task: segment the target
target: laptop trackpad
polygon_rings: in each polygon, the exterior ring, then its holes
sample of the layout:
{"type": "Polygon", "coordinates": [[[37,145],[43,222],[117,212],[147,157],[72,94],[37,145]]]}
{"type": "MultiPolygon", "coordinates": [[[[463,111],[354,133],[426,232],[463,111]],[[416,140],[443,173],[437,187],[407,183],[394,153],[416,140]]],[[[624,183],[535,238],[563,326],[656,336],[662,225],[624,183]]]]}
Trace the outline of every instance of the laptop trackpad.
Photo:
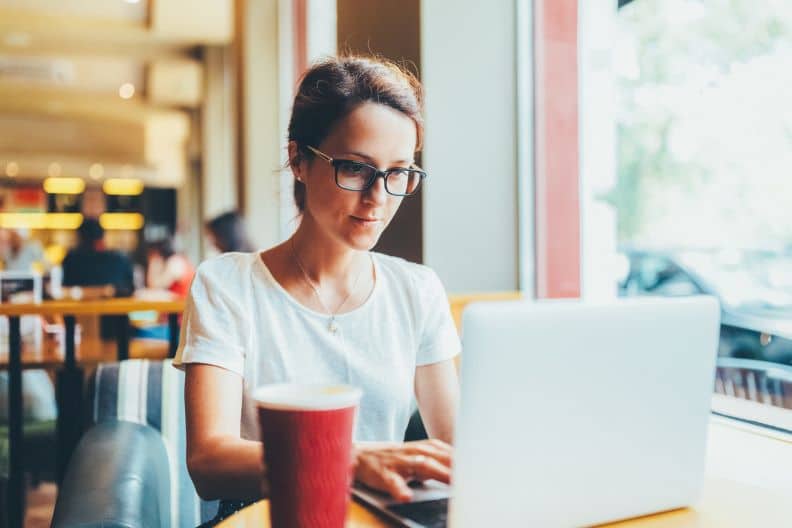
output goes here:
{"type": "MultiPolygon", "coordinates": [[[[429,480],[422,482],[412,482],[409,484],[413,493],[413,497],[410,502],[423,502],[449,498],[451,494],[451,489],[449,485],[435,480],[429,480]]],[[[362,485],[355,482],[353,493],[360,498],[364,499],[367,503],[376,505],[381,507],[385,507],[402,503],[393,499],[387,494],[362,485]]]]}
{"type": "Polygon", "coordinates": [[[352,491],[354,496],[358,501],[368,505],[393,520],[397,521],[399,526],[414,528],[446,528],[448,501],[451,494],[451,488],[446,484],[434,480],[430,480],[422,483],[418,482],[409,483],[413,493],[412,501],[405,503],[400,503],[384,493],[355,483],[352,491]]]}

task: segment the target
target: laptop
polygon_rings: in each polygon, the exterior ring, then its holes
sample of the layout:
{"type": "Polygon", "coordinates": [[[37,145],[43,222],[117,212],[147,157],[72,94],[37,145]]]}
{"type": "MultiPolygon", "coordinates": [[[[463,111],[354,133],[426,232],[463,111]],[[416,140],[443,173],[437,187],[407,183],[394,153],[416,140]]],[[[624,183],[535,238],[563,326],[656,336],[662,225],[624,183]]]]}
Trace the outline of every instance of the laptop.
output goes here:
{"type": "Polygon", "coordinates": [[[412,503],[396,504],[373,491],[355,487],[353,497],[393,520],[396,525],[412,528],[471,528],[485,526],[540,526],[544,528],[590,526],[693,505],[697,501],[704,475],[706,440],[718,342],[720,309],[714,297],[701,296],[680,298],[643,298],[600,303],[561,301],[479,303],[469,306],[463,316],[463,350],[460,411],[457,418],[452,490],[431,482],[420,486],[412,503]]]}

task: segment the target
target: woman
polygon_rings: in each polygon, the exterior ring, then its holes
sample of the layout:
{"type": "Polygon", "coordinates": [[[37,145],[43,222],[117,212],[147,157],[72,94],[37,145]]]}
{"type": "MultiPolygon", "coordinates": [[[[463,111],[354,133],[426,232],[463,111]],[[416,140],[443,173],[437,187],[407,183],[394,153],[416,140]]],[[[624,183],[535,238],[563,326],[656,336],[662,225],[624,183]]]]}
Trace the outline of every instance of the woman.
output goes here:
{"type": "Polygon", "coordinates": [[[351,57],[325,60],[311,68],[303,78],[296,95],[289,127],[288,160],[295,179],[294,195],[302,220],[291,239],[259,254],[227,253],[199,266],[185,313],[182,338],[176,364],[186,367],[187,443],[188,466],[199,493],[206,498],[258,499],[266,473],[254,415],[245,395],[258,385],[285,381],[353,384],[364,389],[355,431],[355,477],[404,501],[411,496],[408,479],[449,480],[453,435],[453,413],[459,395],[453,359],[460,347],[442,284],[429,268],[370,251],[406,196],[415,192],[424,175],[413,163],[423,132],[420,87],[416,79],[392,64],[369,58],[351,57]],[[431,440],[402,443],[414,395],[431,440]]]}

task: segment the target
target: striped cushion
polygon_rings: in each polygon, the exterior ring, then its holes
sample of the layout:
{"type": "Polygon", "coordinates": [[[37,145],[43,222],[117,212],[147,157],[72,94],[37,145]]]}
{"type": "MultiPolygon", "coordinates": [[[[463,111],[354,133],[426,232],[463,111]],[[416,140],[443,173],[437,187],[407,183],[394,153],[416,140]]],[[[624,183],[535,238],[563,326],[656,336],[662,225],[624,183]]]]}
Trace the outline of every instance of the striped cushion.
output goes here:
{"type": "Polygon", "coordinates": [[[192,528],[213,517],[217,509],[216,501],[209,502],[201,501],[196,492],[186,467],[186,430],[184,412],[184,373],[171,366],[171,360],[158,361],[134,359],[115,363],[102,364],[98,367],[93,384],[93,406],[92,423],[116,419],[148,425],[161,432],[170,461],[171,489],[171,527],[192,528]]]}

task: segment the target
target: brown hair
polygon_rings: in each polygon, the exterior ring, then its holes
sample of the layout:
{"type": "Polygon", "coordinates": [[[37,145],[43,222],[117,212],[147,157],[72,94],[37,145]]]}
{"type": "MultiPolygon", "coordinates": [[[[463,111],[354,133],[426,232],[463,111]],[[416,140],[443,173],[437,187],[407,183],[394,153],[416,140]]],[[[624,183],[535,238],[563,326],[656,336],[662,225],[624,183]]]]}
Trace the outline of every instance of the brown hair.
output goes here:
{"type": "MultiPolygon", "coordinates": [[[[374,102],[388,106],[406,115],[415,123],[417,135],[416,150],[420,150],[423,134],[422,104],[423,98],[421,86],[415,75],[394,63],[379,57],[345,56],[324,59],[316,63],[306,71],[301,80],[294,101],[288,132],[288,140],[297,142],[298,156],[288,161],[291,166],[299,163],[302,156],[313,156],[305,147],[310,146],[317,148],[330,133],[334,125],[357,107],[366,102],[374,102]]],[[[305,184],[295,180],[294,185],[294,200],[300,212],[305,209],[305,184]]]]}

